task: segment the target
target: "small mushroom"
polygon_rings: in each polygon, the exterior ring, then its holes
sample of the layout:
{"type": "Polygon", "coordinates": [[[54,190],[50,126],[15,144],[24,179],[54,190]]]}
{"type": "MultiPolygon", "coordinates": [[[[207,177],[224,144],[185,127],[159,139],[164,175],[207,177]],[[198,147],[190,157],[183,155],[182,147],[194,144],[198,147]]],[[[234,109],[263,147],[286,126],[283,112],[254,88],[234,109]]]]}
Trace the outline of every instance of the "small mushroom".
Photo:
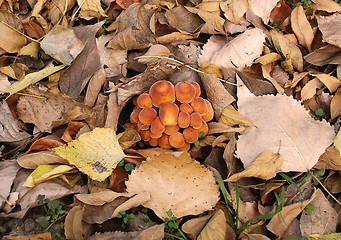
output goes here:
{"type": "Polygon", "coordinates": [[[140,135],[142,140],[145,141],[149,141],[150,139],[150,131],[148,130],[142,130],[141,132],[140,130],[140,135]]]}
{"type": "Polygon", "coordinates": [[[162,148],[170,149],[171,147],[171,145],[169,143],[169,135],[165,134],[161,134],[163,135],[159,138],[158,139],[158,145],[162,148]]]}
{"type": "Polygon", "coordinates": [[[159,117],[156,117],[151,123],[150,128],[151,132],[156,133],[163,133],[165,129],[165,127],[162,123],[159,117]]]}
{"type": "Polygon", "coordinates": [[[186,142],[185,143],[182,147],[177,148],[178,151],[188,151],[190,148],[190,144],[186,142]]]}
{"type": "Polygon", "coordinates": [[[203,132],[203,136],[206,136],[208,133],[209,128],[208,130],[208,123],[207,125],[206,121],[202,120],[202,124],[200,128],[197,129],[198,133],[203,132]]]}
{"type": "Polygon", "coordinates": [[[130,122],[133,123],[137,123],[139,119],[138,120],[138,116],[141,110],[141,109],[137,107],[135,108],[134,109],[130,115],[130,122]]]}
{"type": "Polygon", "coordinates": [[[194,87],[196,91],[195,92],[195,97],[199,97],[201,94],[201,90],[200,85],[196,82],[188,82],[194,87]]]}
{"type": "Polygon", "coordinates": [[[190,125],[191,119],[191,115],[189,113],[182,111],[180,111],[178,117],[178,126],[181,128],[186,128],[190,125]]]}
{"type": "Polygon", "coordinates": [[[202,116],[203,117],[201,118],[207,122],[211,121],[213,119],[214,115],[214,110],[211,103],[208,100],[204,99],[208,107],[208,113],[202,116]]]}
{"type": "Polygon", "coordinates": [[[159,109],[159,115],[160,119],[164,126],[172,126],[177,125],[178,116],[179,112],[179,108],[175,103],[171,102],[166,102],[161,105],[159,109]]]}
{"type": "Polygon", "coordinates": [[[209,111],[209,107],[208,107],[206,102],[205,99],[201,98],[202,97],[198,97],[194,99],[191,103],[191,105],[194,111],[200,113],[202,115],[204,115],[208,113],[209,111]]]}
{"type": "Polygon", "coordinates": [[[153,147],[156,147],[158,144],[158,138],[150,138],[150,140],[148,142],[149,145],[153,147]]]}
{"type": "Polygon", "coordinates": [[[149,94],[150,93],[145,92],[143,93],[142,94],[138,96],[137,100],[136,100],[138,107],[143,108],[148,107],[152,107],[152,100],[149,94]]]}
{"type": "Polygon", "coordinates": [[[197,129],[201,127],[202,125],[202,119],[201,114],[197,112],[193,112],[190,116],[190,126],[191,126],[195,129],[197,129]]]}
{"type": "Polygon", "coordinates": [[[193,85],[187,82],[180,82],[176,84],[174,88],[175,88],[175,92],[176,98],[180,103],[189,103],[195,98],[196,90],[193,85]]]}
{"type": "Polygon", "coordinates": [[[183,134],[179,132],[177,132],[173,133],[173,134],[169,136],[169,143],[172,147],[176,148],[180,148],[180,147],[184,146],[185,142],[185,140],[183,134]]]}
{"type": "Polygon", "coordinates": [[[186,103],[182,103],[179,107],[179,110],[185,112],[189,113],[190,115],[193,111],[193,109],[190,104],[186,103]]]}
{"type": "Polygon", "coordinates": [[[151,123],[157,115],[157,113],[155,109],[150,107],[144,107],[139,113],[138,117],[140,122],[146,125],[150,125],[151,123]]]}
{"type": "Polygon", "coordinates": [[[150,96],[152,100],[153,105],[156,107],[159,107],[163,104],[161,103],[170,102],[174,102],[175,100],[175,92],[174,85],[170,82],[165,80],[161,80],[154,83],[151,87],[149,91],[150,96]]]}
{"type": "Polygon", "coordinates": [[[145,124],[140,121],[138,121],[137,126],[138,131],[147,130],[149,129],[149,125],[145,124]]]}
{"type": "Polygon", "coordinates": [[[184,137],[186,142],[189,143],[193,143],[197,141],[198,139],[198,131],[195,129],[191,127],[187,127],[189,128],[184,129],[183,134],[184,137]]]}
{"type": "Polygon", "coordinates": [[[181,128],[177,125],[173,126],[165,126],[165,130],[164,133],[170,135],[178,131],[178,130],[181,128]]]}
{"type": "Polygon", "coordinates": [[[163,133],[164,132],[155,132],[157,133],[150,131],[150,136],[151,138],[155,138],[156,139],[161,137],[163,133]]]}

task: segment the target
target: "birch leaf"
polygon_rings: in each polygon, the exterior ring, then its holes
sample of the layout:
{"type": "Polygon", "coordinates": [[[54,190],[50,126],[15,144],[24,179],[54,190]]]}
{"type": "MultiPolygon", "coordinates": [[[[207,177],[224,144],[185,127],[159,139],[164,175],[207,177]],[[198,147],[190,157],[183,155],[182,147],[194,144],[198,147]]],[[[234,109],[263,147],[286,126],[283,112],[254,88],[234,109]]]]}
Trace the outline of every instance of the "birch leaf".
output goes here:
{"type": "Polygon", "coordinates": [[[254,96],[245,86],[238,88],[238,111],[249,120],[257,126],[257,128],[252,127],[247,129],[239,138],[237,145],[237,155],[243,163],[245,168],[249,166],[259,153],[268,150],[276,153],[281,143],[281,148],[280,152],[283,158],[283,164],[279,171],[284,172],[294,171],[305,172],[316,164],[320,155],[324,153],[325,149],[332,143],[335,136],[333,128],[325,120],[321,121],[315,121],[308,113],[301,104],[292,98],[284,95],[272,96],[274,95],[254,96]]]}
{"type": "Polygon", "coordinates": [[[311,26],[306,17],[303,7],[300,5],[293,9],[291,13],[291,26],[294,32],[298,39],[300,44],[307,48],[310,52],[311,46],[314,36],[313,30],[311,26]]]}
{"type": "Polygon", "coordinates": [[[62,146],[53,149],[58,155],[68,160],[71,164],[75,165],[78,169],[86,174],[94,180],[103,181],[108,177],[109,177],[113,170],[124,156],[125,156],[122,149],[119,144],[114,130],[110,128],[95,128],[93,131],[82,134],[79,138],[68,143],[68,146],[62,146]]]}

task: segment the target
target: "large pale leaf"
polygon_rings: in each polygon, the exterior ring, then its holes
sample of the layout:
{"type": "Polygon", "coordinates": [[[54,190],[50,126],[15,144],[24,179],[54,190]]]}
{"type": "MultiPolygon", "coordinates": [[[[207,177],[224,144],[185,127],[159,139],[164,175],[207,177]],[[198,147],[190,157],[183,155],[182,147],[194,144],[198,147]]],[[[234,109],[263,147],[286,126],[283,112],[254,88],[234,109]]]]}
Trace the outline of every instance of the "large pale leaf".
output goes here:
{"type": "Polygon", "coordinates": [[[167,217],[167,211],[171,209],[175,217],[182,217],[188,215],[196,215],[213,208],[217,202],[219,197],[218,186],[215,181],[212,173],[198,162],[192,159],[188,153],[184,152],[180,157],[176,158],[170,154],[163,154],[149,158],[141,164],[141,166],[133,171],[126,183],[128,193],[150,192],[152,198],[142,205],[153,210],[159,218],[164,219],[167,217]]]}
{"type": "Polygon", "coordinates": [[[336,15],[324,16],[319,16],[319,15],[315,18],[317,18],[319,28],[322,33],[324,41],[339,47],[341,47],[341,32],[339,31],[339,27],[341,23],[341,15],[339,14],[334,14],[336,15]]]}
{"type": "Polygon", "coordinates": [[[74,140],[68,143],[68,146],[63,146],[52,149],[60,156],[67,159],[70,163],[75,165],[78,169],[86,174],[94,180],[103,181],[110,176],[113,170],[124,156],[125,156],[119,144],[114,130],[110,128],[95,128],[93,131],[82,134],[78,140],[74,140]]]}
{"type": "Polygon", "coordinates": [[[270,16],[270,14],[273,9],[277,4],[279,0],[265,0],[261,1],[255,0],[249,0],[249,6],[256,15],[262,18],[263,22],[266,24],[268,23],[270,16]]]}
{"type": "Polygon", "coordinates": [[[315,121],[297,101],[290,97],[283,95],[272,96],[274,95],[257,96],[253,95],[245,86],[238,88],[238,111],[244,116],[257,126],[257,128],[253,127],[247,129],[239,138],[237,145],[237,155],[244,164],[244,167],[248,167],[258,154],[267,150],[274,152],[278,151],[281,144],[280,153],[283,158],[283,166],[278,170],[284,172],[295,171],[304,172],[313,167],[317,162],[319,157],[332,142],[335,135],[333,128],[325,120],[321,121],[315,121]]]}
{"type": "Polygon", "coordinates": [[[229,42],[218,51],[216,53],[211,59],[211,63],[215,64],[224,68],[230,68],[237,69],[242,71],[245,66],[250,66],[254,61],[254,60],[260,56],[263,50],[263,44],[265,41],[265,35],[262,30],[258,29],[259,28],[255,28],[246,31],[241,35],[229,42]]]}

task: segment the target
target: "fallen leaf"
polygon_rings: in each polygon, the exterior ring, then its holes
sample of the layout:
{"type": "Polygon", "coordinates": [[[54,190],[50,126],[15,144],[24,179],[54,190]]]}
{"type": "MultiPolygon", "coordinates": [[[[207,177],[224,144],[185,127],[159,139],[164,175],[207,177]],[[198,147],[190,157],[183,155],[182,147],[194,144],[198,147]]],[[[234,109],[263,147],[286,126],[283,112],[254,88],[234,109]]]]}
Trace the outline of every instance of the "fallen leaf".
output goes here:
{"type": "Polygon", "coordinates": [[[218,202],[218,186],[216,184],[212,173],[198,162],[190,158],[189,153],[185,152],[177,158],[170,154],[163,154],[148,158],[142,163],[140,167],[132,171],[127,182],[126,180],[127,192],[131,193],[150,192],[151,196],[150,200],[142,205],[153,210],[157,216],[163,220],[167,217],[167,211],[172,210],[174,216],[178,218],[188,215],[196,215],[211,209],[218,202]],[[200,195],[196,194],[201,191],[200,195]]]}
{"type": "Polygon", "coordinates": [[[123,150],[129,149],[130,148],[138,142],[141,141],[141,137],[137,130],[131,128],[127,128],[123,133],[118,134],[118,139],[119,143],[123,150]]]}
{"type": "Polygon", "coordinates": [[[26,38],[22,33],[23,28],[20,19],[15,15],[9,11],[8,11],[1,9],[0,12],[0,32],[2,33],[0,37],[0,45],[1,45],[0,49],[1,49],[6,52],[13,53],[18,52],[27,42],[26,38]]]}
{"type": "Polygon", "coordinates": [[[208,240],[221,239],[225,239],[229,236],[226,236],[227,226],[227,221],[224,212],[220,209],[218,210],[217,210],[209,221],[200,233],[197,239],[198,240],[208,240]]]}
{"type": "Polygon", "coordinates": [[[160,224],[148,228],[144,230],[140,233],[139,234],[135,239],[136,240],[161,240],[163,239],[165,234],[164,233],[164,224],[160,224]]]}
{"type": "Polygon", "coordinates": [[[83,234],[82,227],[82,220],[84,211],[84,207],[81,206],[81,205],[77,205],[79,206],[76,206],[71,209],[70,210],[65,218],[64,232],[67,239],[79,240],[83,240],[84,239],[82,235],[83,234]]]}
{"type": "Polygon", "coordinates": [[[82,43],[76,36],[72,28],[63,27],[60,25],[56,25],[46,34],[44,38],[40,43],[41,48],[48,54],[52,56],[66,65],[70,65],[74,58],[71,52],[71,48],[76,48],[80,45],[82,45],[82,43]]]}
{"type": "Polygon", "coordinates": [[[74,169],[75,168],[68,165],[40,165],[32,172],[24,183],[23,186],[31,188],[32,187],[42,182],[59,176],[60,175],[64,174],[69,171],[74,169]]]}
{"type": "Polygon", "coordinates": [[[309,63],[317,66],[321,66],[329,64],[341,64],[341,48],[331,45],[327,44],[329,45],[324,46],[305,56],[304,59],[309,63]]]}
{"type": "MultiPolygon", "coordinates": [[[[236,75],[236,79],[238,79],[238,81],[242,80],[242,81],[254,95],[258,96],[261,95],[271,94],[275,94],[277,91],[273,85],[268,81],[262,78],[260,78],[256,76],[250,76],[245,73],[237,71],[236,75]]],[[[259,57],[256,61],[260,59],[259,57]]]]}
{"type": "Polygon", "coordinates": [[[12,236],[3,236],[2,240],[52,240],[52,236],[50,232],[44,232],[46,233],[32,234],[28,235],[12,236]]]}
{"type": "Polygon", "coordinates": [[[119,212],[122,211],[126,211],[135,207],[137,207],[144,204],[151,199],[151,193],[147,192],[140,192],[133,196],[129,199],[117,207],[113,213],[112,212],[112,217],[116,217],[119,212]]]}
{"type": "Polygon", "coordinates": [[[341,89],[338,89],[333,97],[331,101],[330,107],[331,119],[335,119],[337,117],[341,114],[341,89]]]}
{"type": "Polygon", "coordinates": [[[262,30],[258,28],[254,28],[245,31],[244,33],[234,39],[230,41],[218,51],[215,53],[210,62],[218,66],[229,69],[230,68],[237,69],[241,71],[243,70],[245,66],[250,66],[254,61],[254,60],[260,56],[263,50],[263,44],[265,41],[265,35],[262,30]]]}
{"type": "Polygon", "coordinates": [[[312,0],[315,4],[314,8],[321,11],[334,12],[341,11],[341,7],[337,2],[330,0],[312,0]]]}
{"type": "Polygon", "coordinates": [[[330,234],[325,234],[327,235],[319,234],[313,234],[309,235],[309,237],[317,240],[337,240],[341,238],[341,233],[332,233],[330,234]]]}
{"type": "Polygon", "coordinates": [[[102,87],[106,80],[106,76],[107,77],[103,66],[96,71],[90,79],[88,83],[88,85],[84,101],[84,103],[91,107],[93,107],[102,88],[102,87]]]}
{"type": "Polygon", "coordinates": [[[139,3],[135,3],[131,5],[125,10],[121,13],[113,24],[117,26],[115,35],[109,42],[107,46],[108,48],[124,50],[140,49],[148,47],[156,43],[154,35],[150,28],[150,20],[152,15],[151,11],[146,10],[145,6],[139,3]]]}
{"type": "Polygon", "coordinates": [[[341,81],[339,79],[328,74],[321,73],[319,74],[313,74],[311,73],[310,75],[315,77],[319,79],[328,89],[331,93],[334,93],[341,84],[341,81]]]}
{"type": "Polygon", "coordinates": [[[138,60],[139,63],[148,64],[154,63],[160,59],[156,57],[170,57],[172,54],[169,49],[165,46],[161,44],[154,44],[156,45],[152,45],[145,54],[141,56],[138,60]]]}
{"type": "Polygon", "coordinates": [[[45,78],[54,73],[59,71],[65,67],[66,66],[62,65],[58,66],[48,67],[42,70],[32,73],[26,75],[25,78],[12,84],[9,88],[8,94],[9,93],[8,97],[5,99],[7,99],[12,95],[28,87],[29,86],[34,84],[45,78]]]}
{"type": "Polygon", "coordinates": [[[42,132],[51,132],[53,128],[54,128],[67,123],[73,120],[83,120],[87,121],[89,125],[93,127],[93,112],[91,108],[84,104],[73,101],[68,97],[57,92],[57,93],[40,86],[31,87],[26,89],[26,93],[37,96],[40,96],[47,99],[46,100],[41,98],[28,96],[21,96],[18,101],[17,108],[17,112],[20,119],[24,122],[29,123],[33,123],[42,132]]]}
{"type": "Polygon", "coordinates": [[[56,0],[53,5],[52,3],[48,10],[48,16],[54,26],[61,22],[62,18],[66,15],[64,14],[69,11],[72,7],[75,4],[76,0],[71,0],[67,1],[61,0],[56,0]]]}
{"type": "Polygon", "coordinates": [[[305,172],[316,164],[319,157],[332,142],[335,135],[333,129],[325,120],[321,121],[315,121],[297,101],[290,97],[283,95],[272,96],[274,95],[255,96],[244,86],[238,88],[238,111],[244,116],[257,126],[257,128],[248,128],[240,136],[237,143],[237,149],[236,153],[243,163],[245,168],[249,166],[259,153],[267,150],[276,152],[281,144],[280,152],[283,158],[283,165],[278,171],[285,172],[294,171],[305,172]]]}
{"type": "Polygon", "coordinates": [[[103,181],[110,176],[113,170],[124,156],[125,156],[119,144],[114,130],[110,128],[95,128],[93,131],[82,134],[79,138],[68,143],[68,146],[63,146],[53,149],[60,157],[66,158],[69,162],[77,167],[81,171],[88,175],[92,180],[103,181]]]}
{"type": "Polygon", "coordinates": [[[339,14],[334,14],[336,15],[325,16],[317,15],[316,17],[320,31],[322,32],[323,38],[324,41],[336,46],[341,47],[341,34],[339,30],[338,32],[338,27],[341,23],[341,15],[339,14]]]}
{"type": "Polygon", "coordinates": [[[217,35],[212,35],[214,36],[211,36],[203,47],[198,59],[198,65],[200,66],[206,62],[210,62],[210,61],[216,52],[222,48],[227,42],[226,37],[221,36],[217,35]]]}
{"type": "Polygon", "coordinates": [[[82,122],[74,121],[70,121],[62,136],[61,139],[66,142],[69,142],[76,138],[76,136],[80,130],[80,129],[86,125],[86,123],[82,122]]]}
{"type": "Polygon", "coordinates": [[[341,171],[341,155],[339,151],[333,146],[328,147],[325,152],[320,156],[319,160],[315,166],[314,167],[318,169],[330,169],[338,171],[341,171]]]}
{"type": "Polygon", "coordinates": [[[276,23],[280,25],[284,22],[287,17],[291,14],[292,8],[282,0],[280,0],[277,4],[275,8],[271,11],[270,18],[271,23],[276,23]]]}
{"type": "Polygon", "coordinates": [[[302,5],[298,5],[292,10],[291,15],[291,26],[295,34],[299,41],[299,43],[308,49],[308,51],[311,51],[311,46],[314,36],[313,30],[308,20],[307,19],[302,5]]]}
{"type": "Polygon", "coordinates": [[[304,211],[300,219],[300,227],[302,236],[320,233],[327,234],[336,232],[338,216],[338,214],[330,204],[326,197],[324,195],[321,189],[317,189],[315,197],[311,202],[315,207],[314,211],[310,213],[306,211],[304,211]]]}
{"type": "Polygon", "coordinates": [[[41,165],[54,164],[68,164],[68,161],[62,158],[53,152],[45,151],[41,152],[39,152],[31,153],[19,156],[17,160],[17,162],[22,168],[31,169],[36,169],[37,167],[41,165]]]}
{"type": "Polygon", "coordinates": [[[0,122],[1,126],[0,131],[0,142],[3,142],[11,144],[15,146],[17,146],[21,145],[23,141],[27,141],[30,137],[30,134],[29,134],[21,129],[19,127],[17,122],[14,118],[6,101],[2,101],[0,105],[0,122]]]}
{"type": "Polygon", "coordinates": [[[311,80],[306,84],[304,86],[302,89],[301,94],[301,100],[304,101],[305,101],[311,98],[316,94],[316,90],[321,88],[323,85],[323,83],[316,78],[315,78],[311,80]]]}
{"type": "Polygon", "coordinates": [[[222,123],[226,124],[228,126],[242,125],[243,126],[256,127],[256,125],[255,125],[244,116],[237,111],[232,105],[228,105],[230,106],[225,107],[222,113],[220,119],[219,117],[219,122],[222,123]]]}
{"type": "Polygon", "coordinates": [[[5,75],[1,73],[0,74],[0,95],[5,94],[7,91],[8,93],[9,88],[11,84],[8,80],[8,77],[5,75]]]}
{"type": "Polygon", "coordinates": [[[79,5],[81,9],[81,10],[79,14],[83,17],[93,17],[98,18],[103,17],[107,17],[101,5],[100,1],[94,0],[77,0],[78,7],[79,5]]]}
{"type": "Polygon", "coordinates": [[[15,161],[1,161],[0,164],[0,180],[2,184],[1,183],[0,192],[0,209],[2,208],[5,201],[3,200],[5,199],[9,196],[11,191],[11,187],[18,171],[20,167],[15,161]]]}
{"type": "Polygon", "coordinates": [[[273,9],[277,4],[280,1],[278,0],[272,0],[260,1],[262,2],[255,0],[249,0],[249,6],[252,11],[258,16],[261,17],[264,23],[267,24],[270,18],[270,14],[273,9]]]}
{"type": "Polygon", "coordinates": [[[126,197],[128,198],[134,195],[135,194],[125,193],[120,193],[109,190],[105,190],[103,191],[87,194],[79,194],[75,195],[75,198],[81,202],[87,205],[99,206],[103,206],[104,204],[109,203],[120,197],[126,197]]]}
{"type": "Polygon", "coordinates": [[[281,54],[283,58],[288,59],[288,60],[294,68],[301,72],[303,71],[303,59],[302,54],[299,48],[286,37],[282,34],[278,32],[275,30],[271,30],[270,33],[271,39],[274,46],[277,52],[281,54]]]}
{"type": "Polygon", "coordinates": [[[117,166],[113,171],[109,178],[109,179],[108,189],[110,189],[116,192],[124,192],[126,188],[124,182],[124,181],[128,179],[128,174],[126,170],[123,167],[117,166]]]}
{"type": "Polygon", "coordinates": [[[24,78],[25,74],[25,73],[28,69],[29,68],[25,65],[20,63],[13,63],[7,66],[0,67],[0,72],[1,72],[9,77],[14,78],[12,79],[20,80],[24,78]]]}
{"type": "Polygon", "coordinates": [[[223,12],[224,12],[224,16],[230,21],[235,24],[240,24],[240,20],[249,8],[249,4],[247,0],[240,0],[242,1],[236,0],[226,0],[228,1],[220,2],[220,7],[223,12]]]}
{"type": "Polygon", "coordinates": [[[207,215],[191,219],[187,221],[181,226],[181,230],[191,239],[196,239],[202,230],[210,219],[212,217],[213,213],[210,213],[207,215]]]}
{"type": "Polygon", "coordinates": [[[267,180],[271,179],[276,176],[277,173],[279,168],[283,165],[283,160],[282,156],[278,153],[276,154],[270,151],[264,151],[259,154],[258,155],[255,160],[253,160],[251,164],[243,171],[235,174],[225,180],[228,181],[237,181],[241,178],[248,177],[256,177],[262,179],[267,180]]]}

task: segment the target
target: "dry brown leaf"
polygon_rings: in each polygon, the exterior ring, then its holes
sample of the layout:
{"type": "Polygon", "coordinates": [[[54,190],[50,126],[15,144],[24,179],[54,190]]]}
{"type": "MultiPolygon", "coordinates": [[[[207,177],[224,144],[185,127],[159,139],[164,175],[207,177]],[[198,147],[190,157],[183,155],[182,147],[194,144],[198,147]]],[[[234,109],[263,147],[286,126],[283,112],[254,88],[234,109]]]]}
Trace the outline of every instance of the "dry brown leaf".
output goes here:
{"type": "Polygon", "coordinates": [[[7,66],[4,66],[0,67],[0,72],[1,72],[9,77],[14,78],[12,79],[20,80],[24,78],[26,70],[27,71],[28,71],[28,67],[26,65],[19,63],[13,63],[7,66]]]}
{"type": "Polygon", "coordinates": [[[0,209],[3,207],[4,199],[8,199],[8,195],[9,196],[11,191],[11,187],[18,171],[21,167],[14,161],[1,161],[0,164],[0,179],[1,183],[0,190],[0,195],[2,196],[0,199],[0,209]]]}
{"type": "Polygon", "coordinates": [[[328,190],[333,194],[337,194],[341,192],[341,174],[339,172],[335,171],[331,171],[327,177],[326,178],[324,182],[325,185],[328,190]]]}
{"type": "Polygon", "coordinates": [[[44,232],[46,233],[41,233],[29,235],[22,236],[24,235],[16,236],[5,236],[1,239],[4,240],[52,240],[52,237],[51,232],[44,232]]]}
{"type": "Polygon", "coordinates": [[[133,194],[127,193],[119,193],[109,190],[104,190],[106,191],[95,192],[97,193],[83,194],[79,194],[75,195],[75,198],[86,205],[98,206],[102,206],[107,203],[109,203],[120,197],[124,197],[128,198],[132,196],[133,196],[133,194]]]}
{"type": "Polygon", "coordinates": [[[306,200],[305,201],[296,203],[283,207],[282,211],[275,215],[266,226],[269,231],[270,231],[280,238],[283,235],[287,228],[291,223],[304,209],[314,198],[315,196],[315,192],[314,192],[310,199],[306,200]]]}
{"type": "Polygon", "coordinates": [[[212,240],[225,239],[229,236],[226,236],[227,226],[227,221],[224,213],[223,210],[219,209],[220,210],[216,211],[210,220],[203,229],[200,233],[197,239],[198,240],[212,240]]]}
{"type": "Polygon", "coordinates": [[[270,151],[265,151],[260,153],[244,171],[237,173],[225,180],[228,181],[236,181],[241,178],[248,177],[256,177],[261,179],[268,180],[276,176],[277,173],[279,168],[283,165],[283,160],[282,156],[278,153],[276,154],[270,151]]]}
{"type": "Polygon", "coordinates": [[[268,81],[262,78],[255,76],[255,77],[245,74],[245,70],[244,73],[237,71],[236,75],[236,79],[239,81],[243,80],[242,81],[248,88],[251,92],[257,96],[262,95],[271,94],[275,94],[277,91],[273,85],[268,81]]]}
{"type": "Polygon", "coordinates": [[[112,215],[112,217],[116,217],[119,212],[121,211],[125,211],[144,204],[151,199],[151,194],[148,192],[141,192],[133,196],[129,199],[120,205],[116,208],[112,215]]]}
{"type": "Polygon", "coordinates": [[[315,166],[314,167],[318,169],[331,169],[337,171],[341,171],[341,158],[340,153],[334,146],[330,146],[330,147],[326,149],[325,153],[324,153],[320,156],[319,160],[315,166]]]}
{"type": "Polygon", "coordinates": [[[284,90],[275,79],[271,76],[270,71],[273,69],[271,68],[266,68],[266,67],[262,65],[261,67],[262,71],[263,77],[269,81],[275,88],[279,94],[284,94],[284,90]]]}
{"type": "Polygon", "coordinates": [[[93,107],[96,101],[100,91],[102,87],[106,80],[106,74],[103,66],[96,71],[90,79],[88,85],[84,101],[84,103],[91,107],[93,107]]]}
{"type": "Polygon", "coordinates": [[[336,2],[332,0],[312,0],[315,4],[315,6],[312,6],[318,10],[322,11],[333,12],[341,11],[341,6],[336,2]]]}
{"type": "Polygon", "coordinates": [[[267,24],[269,20],[270,16],[270,14],[273,9],[277,4],[279,0],[269,0],[261,1],[253,0],[249,0],[249,6],[252,11],[258,16],[261,17],[264,23],[267,24]]]}
{"type": "Polygon", "coordinates": [[[321,66],[329,64],[341,64],[341,48],[331,45],[327,45],[322,47],[309,54],[304,57],[307,62],[314,65],[321,66]]]}
{"type": "Polygon", "coordinates": [[[315,198],[311,202],[315,207],[314,211],[310,213],[306,211],[303,213],[300,219],[300,227],[302,236],[304,236],[316,233],[320,233],[327,234],[336,232],[337,222],[338,218],[338,214],[330,204],[326,197],[324,195],[321,189],[317,189],[315,198]]]}
{"type": "Polygon", "coordinates": [[[226,0],[228,1],[220,2],[220,7],[223,12],[224,12],[224,16],[230,21],[235,24],[240,24],[240,20],[249,8],[249,4],[247,0],[240,0],[242,1],[236,0],[226,0]]]}
{"type": "Polygon", "coordinates": [[[292,9],[285,1],[281,0],[277,3],[277,4],[275,8],[271,11],[270,18],[270,22],[272,23],[276,23],[280,25],[281,25],[290,14],[292,10],[292,9]]]}
{"type": "Polygon", "coordinates": [[[254,127],[257,125],[255,125],[245,117],[241,114],[231,105],[230,105],[226,107],[225,107],[219,119],[220,124],[221,123],[223,123],[229,126],[241,125],[244,126],[254,127]]]}
{"type": "Polygon", "coordinates": [[[65,224],[64,233],[67,239],[78,240],[82,240],[84,239],[82,235],[83,234],[82,227],[82,220],[84,211],[84,207],[80,205],[73,207],[68,213],[65,219],[65,224]]]}
{"type": "Polygon", "coordinates": [[[185,152],[177,158],[170,154],[163,154],[149,158],[141,164],[141,166],[133,171],[126,183],[127,188],[127,192],[131,193],[150,192],[152,199],[142,205],[151,209],[155,212],[157,216],[163,220],[167,217],[167,211],[172,210],[174,216],[178,218],[189,215],[194,215],[199,214],[207,210],[211,210],[218,200],[218,188],[211,172],[190,157],[189,153],[185,152]],[[201,192],[200,196],[197,192],[201,192]]]}
{"type": "Polygon", "coordinates": [[[141,56],[138,60],[139,63],[148,64],[154,63],[160,59],[156,57],[168,57],[172,55],[172,54],[169,49],[165,46],[161,44],[156,44],[152,46],[151,46],[145,54],[141,56]]]}
{"type": "Polygon", "coordinates": [[[211,217],[212,217],[213,213],[210,213],[207,215],[191,219],[187,221],[182,225],[181,230],[191,239],[196,239],[211,217]]]}
{"type": "Polygon", "coordinates": [[[303,70],[303,59],[302,54],[299,48],[287,38],[287,37],[280,33],[275,30],[271,30],[270,33],[271,39],[274,46],[277,52],[281,54],[284,58],[288,60],[291,65],[300,72],[304,71],[303,70]]]}
{"type": "Polygon", "coordinates": [[[42,152],[37,152],[23,155],[18,157],[17,161],[20,166],[27,169],[34,169],[38,167],[39,165],[58,164],[68,164],[68,161],[60,157],[56,154],[53,152],[48,151],[44,151],[42,152]]]}
{"type": "Polygon", "coordinates": [[[80,129],[86,125],[86,123],[82,122],[74,121],[70,121],[62,136],[61,139],[66,142],[69,142],[76,138],[76,134],[80,131],[80,129]]]}
{"type": "Polygon", "coordinates": [[[339,79],[328,74],[322,74],[324,73],[318,74],[313,74],[311,73],[310,75],[315,77],[319,79],[328,89],[331,93],[334,93],[341,84],[341,81],[339,79]]]}
{"type": "Polygon", "coordinates": [[[261,29],[257,28],[247,30],[242,34],[234,39],[230,41],[218,51],[215,53],[210,62],[224,68],[229,69],[229,68],[236,69],[242,71],[245,66],[250,66],[254,61],[254,60],[260,56],[263,50],[263,44],[265,41],[265,35],[261,29]]]}
{"type": "Polygon", "coordinates": [[[254,95],[244,86],[238,88],[238,111],[244,116],[257,126],[257,128],[248,128],[240,136],[238,141],[236,154],[247,168],[260,152],[268,150],[274,152],[278,151],[279,146],[281,145],[280,152],[283,158],[283,166],[278,170],[285,172],[293,171],[304,172],[313,167],[317,162],[319,157],[332,142],[335,136],[333,128],[325,121],[315,121],[297,101],[290,97],[283,95],[272,96],[274,95],[256,96],[254,95]]]}
{"type": "Polygon", "coordinates": [[[58,137],[54,137],[54,135],[50,135],[45,138],[42,138],[35,141],[26,152],[26,154],[30,152],[31,151],[47,151],[52,148],[62,146],[64,143],[58,137]]]}
{"type": "Polygon", "coordinates": [[[69,11],[74,4],[75,4],[76,0],[70,0],[66,1],[62,0],[56,0],[58,1],[54,1],[53,4],[50,5],[48,11],[48,17],[51,21],[53,25],[57,25],[62,19],[67,11],[69,11]]]}
{"type": "Polygon", "coordinates": [[[93,17],[98,18],[103,17],[107,17],[101,5],[100,1],[94,0],[77,0],[78,7],[79,5],[81,9],[80,14],[80,16],[85,17],[93,17]]]}
{"type": "Polygon", "coordinates": [[[100,58],[94,36],[87,41],[87,42],[84,48],[80,54],[76,58],[71,65],[61,76],[59,81],[59,85],[61,92],[67,95],[72,99],[78,101],[80,94],[85,87],[92,76],[94,74],[99,70],[101,66],[100,62],[100,58]]]}
{"type": "Polygon", "coordinates": [[[20,34],[22,32],[23,28],[20,20],[17,16],[10,12],[2,9],[0,11],[0,30],[1,34],[0,39],[0,49],[2,53],[5,52],[14,53],[19,51],[27,42],[26,38],[24,35],[20,34]]]}
{"type": "Polygon", "coordinates": [[[91,109],[87,106],[83,104],[77,103],[72,100],[66,96],[59,93],[55,93],[49,90],[42,87],[37,86],[26,89],[26,92],[29,94],[46,97],[47,100],[35,97],[24,96],[20,96],[17,107],[18,115],[21,120],[25,122],[32,123],[37,126],[40,131],[45,132],[51,132],[53,128],[57,127],[61,125],[69,122],[72,120],[86,120],[90,126],[93,126],[92,120],[93,114],[91,109]]]}
{"type": "Polygon", "coordinates": [[[303,101],[307,100],[311,98],[316,94],[316,90],[321,88],[323,85],[323,83],[316,78],[315,78],[311,80],[306,84],[304,86],[302,89],[301,94],[301,100],[303,101]]]}
{"type": "Polygon", "coordinates": [[[109,42],[107,46],[109,48],[124,50],[140,49],[148,47],[156,43],[154,34],[151,30],[151,23],[152,12],[147,10],[141,3],[135,3],[131,5],[126,10],[122,12],[113,24],[117,25],[116,32],[113,38],[109,42]]]}
{"type": "Polygon", "coordinates": [[[144,230],[140,233],[139,234],[135,239],[136,240],[162,240],[164,237],[164,224],[160,224],[148,228],[144,230]]]}
{"type": "Polygon", "coordinates": [[[334,14],[336,15],[324,16],[317,15],[316,18],[317,19],[319,28],[322,33],[324,41],[336,46],[341,47],[341,32],[339,31],[339,27],[341,23],[341,15],[339,14],[334,14]]]}
{"type": "Polygon", "coordinates": [[[123,150],[129,149],[130,148],[135,144],[140,141],[141,141],[141,137],[138,132],[137,130],[131,128],[127,128],[124,132],[117,135],[119,143],[123,150]]]}
{"type": "Polygon", "coordinates": [[[266,65],[273,62],[280,60],[282,60],[282,58],[278,53],[273,52],[263,55],[255,60],[255,63],[259,63],[263,65],[266,65]]]}
{"type": "Polygon", "coordinates": [[[341,114],[341,89],[338,89],[332,99],[330,106],[331,119],[335,119],[337,117],[341,114]]]}
{"type": "Polygon", "coordinates": [[[313,30],[310,24],[307,19],[302,5],[299,5],[294,8],[291,13],[291,26],[295,34],[299,41],[299,43],[308,49],[308,51],[311,51],[311,45],[314,38],[314,35],[313,30]]]}

